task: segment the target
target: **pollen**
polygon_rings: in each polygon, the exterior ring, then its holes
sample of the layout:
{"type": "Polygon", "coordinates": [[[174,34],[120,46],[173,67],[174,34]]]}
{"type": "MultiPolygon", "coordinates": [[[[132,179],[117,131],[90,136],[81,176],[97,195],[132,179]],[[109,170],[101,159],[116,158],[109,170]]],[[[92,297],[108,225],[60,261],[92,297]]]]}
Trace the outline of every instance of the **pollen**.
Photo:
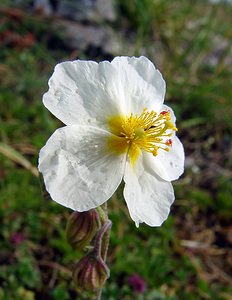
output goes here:
{"type": "Polygon", "coordinates": [[[172,141],[171,137],[177,129],[171,119],[170,111],[163,111],[158,113],[153,110],[149,112],[146,107],[140,115],[134,114],[127,116],[113,116],[108,120],[109,128],[112,134],[108,141],[108,143],[110,150],[119,155],[127,152],[132,164],[134,164],[142,150],[148,152],[155,156],[159,155],[159,150],[169,152],[172,145],[172,141]]]}

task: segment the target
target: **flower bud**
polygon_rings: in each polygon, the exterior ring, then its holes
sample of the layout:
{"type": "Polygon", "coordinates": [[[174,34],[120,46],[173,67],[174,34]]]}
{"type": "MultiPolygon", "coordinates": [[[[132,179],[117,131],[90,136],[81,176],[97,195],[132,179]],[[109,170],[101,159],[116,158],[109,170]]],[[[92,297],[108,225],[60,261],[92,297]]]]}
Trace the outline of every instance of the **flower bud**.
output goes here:
{"type": "Polygon", "coordinates": [[[82,249],[90,243],[98,230],[100,226],[100,222],[99,217],[97,210],[94,209],[89,211],[83,212],[77,212],[77,211],[71,214],[68,221],[66,229],[66,236],[69,243],[76,249],[80,250],[82,249]]]}
{"type": "Polygon", "coordinates": [[[103,287],[103,286],[105,282],[109,276],[110,272],[107,266],[101,257],[96,256],[93,252],[90,252],[90,253],[83,257],[76,265],[74,269],[73,275],[73,279],[78,289],[83,290],[90,291],[94,291],[98,290],[103,287]]]}

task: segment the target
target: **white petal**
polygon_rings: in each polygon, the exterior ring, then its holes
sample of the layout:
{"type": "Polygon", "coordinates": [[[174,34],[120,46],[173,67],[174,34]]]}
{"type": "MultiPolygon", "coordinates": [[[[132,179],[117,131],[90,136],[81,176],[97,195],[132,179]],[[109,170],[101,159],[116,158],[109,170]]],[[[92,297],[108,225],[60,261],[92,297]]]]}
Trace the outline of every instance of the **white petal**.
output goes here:
{"type": "Polygon", "coordinates": [[[167,152],[161,149],[158,150],[158,155],[156,156],[151,155],[153,154],[148,153],[144,154],[145,159],[144,162],[146,165],[151,171],[151,172],[155,173],[159,176],[164,180],[171,181],[178,179],[180,176],[184,171],[184,161],[185,157],[184,150],[183,146],[179,139],[175,136],[173,136],[172,139],[172,147],[171,147],[169,152],[167,152]]]}
{"type": "Polygon", "coordinates": [[[142,56],[138,58],[134,57],[131,57],[128,59],[130,64],[134,67],[141,77],[147,82],[154,86],[156,90],[157,96],[156,100],[158,101],[158,99],[163,103],[164,98],[166,90],[166,84],[159,70],[155,68],[155,65],[147,58],[143,56],[142,56]]]}
{"type": "Polygon", "coordinates": [[[124,102],[123,96],[124,97],[120,79],[116,70],[109,62],[105,61],[98,63],[91,61],[82,61],[79,60],[71,62],[72,61],[60,63],[56,66],[53,74],[49,81],[49,88],[48,92],[44,94],[43,101],[45,106],[58,118],[66,125],[81,124],[90,125],[94,126],[97,125],[107,129],[107,118],[109,116],[121,113],[121,102],[124,102]]]}
{"type": "Polygon", "coordinates": [[[43,175],[46,187],[53,200],[65,206],[78,211],[85,211],[100,205],[110,198],[121,182],[125,166],[125,156],[116,156],[108,151],[107,144],[107,140],[110,135],[107,131],[92,127],[74,125],[64,127],[59,129],[54,132],[40,152],[39,159],[39,170],[43,175]]]}
{"type": "Polygon", "coordinates": [[[140,114],[144,108],[151,110],[159,111],[160,108],[163,103],[164,99],[165,91],[165,82],[161,74],[155,67],[153,63],[144,56],[138,58],[134,57],[117,57],[111,62],[120,73],[120,77],[126,89],[126,102],[127,108],[129,112],[136,113],[140,114]]]}
{"type": "Polygon", "coordinates": [[[170,210],[170,207],[174,200],[174,194],[172,186],[170,182],[163,181],[157,176],[146,169],[146,165],[143,164],[143,155],[141,155],[134,167],[128,162],[126,164],[124,179],[125,182],[124,195],[131,217],[135,221],[137,228],[140,223],[144,222],[151,226],[159,226],[166,220],[170,210]]]}

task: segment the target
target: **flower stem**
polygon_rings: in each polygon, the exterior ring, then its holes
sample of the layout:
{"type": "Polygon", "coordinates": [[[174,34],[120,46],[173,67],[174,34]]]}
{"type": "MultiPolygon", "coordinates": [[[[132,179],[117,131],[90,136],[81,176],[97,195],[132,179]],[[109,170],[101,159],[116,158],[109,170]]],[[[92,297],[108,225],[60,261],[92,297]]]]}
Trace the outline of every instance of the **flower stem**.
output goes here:
{"type": "MultiPolygon", "coordinates": [[[[104,212],[104,222],[101,228],[95,238],[94,250],[97,256],[102,258],[105,262],[106,261],[109,243],[111,226],[112,226],[112,223],[108,218],[107,201],[103,206],[102,212],[104,212]]],[[[94,299],[98,300],[101,300],[102,289],[101,288],[98,292],[97,290],[96,298],[94,299]]]]}
{"type": "Polygon", "coordinates": [[[112,224],[112,223],[109,219],[107,220],[106,220],[102,227],[99,231],[95,239],[95,241],[94,250],[97,256],[102,258],[105,262],[107,253],[109,242],[109,237],[110,231],[112,224]]]}
{"type": "Polygon", "coordinates": [[[103,210],[107,219],[108,219],[108,211],[107,202],[106,202],[102,205],[103,209],[103,210]]]}
{"type": "Polygon", "coordinates": [[[96,297],[94,300],[101,300],[102,289],[101,289],[97,292],[96,297]]]}
{"type": "Polygon", "coordinates": [[[96,208],[99,214],[100,220],[103,225],[108,218],[108,215],[106,214],[104,209],[100,206],[96,208]]]}

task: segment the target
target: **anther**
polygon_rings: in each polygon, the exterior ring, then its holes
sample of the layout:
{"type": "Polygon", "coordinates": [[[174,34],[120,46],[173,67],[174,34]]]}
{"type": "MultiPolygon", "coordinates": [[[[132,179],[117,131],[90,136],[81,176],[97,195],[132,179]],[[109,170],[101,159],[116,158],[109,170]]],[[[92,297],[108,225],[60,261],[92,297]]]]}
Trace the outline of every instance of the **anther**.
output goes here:
{"type": "Polygon", "coordinates": [[[160,112],[161,115],[165,115],[169,112],[165,111],[160,112]]]}
{"type": "Polygon", "coordinates": [[[166,140],[165,144],[168,146],[172,146],[172,139],[167,139],[169,140],[166,140]]]}

